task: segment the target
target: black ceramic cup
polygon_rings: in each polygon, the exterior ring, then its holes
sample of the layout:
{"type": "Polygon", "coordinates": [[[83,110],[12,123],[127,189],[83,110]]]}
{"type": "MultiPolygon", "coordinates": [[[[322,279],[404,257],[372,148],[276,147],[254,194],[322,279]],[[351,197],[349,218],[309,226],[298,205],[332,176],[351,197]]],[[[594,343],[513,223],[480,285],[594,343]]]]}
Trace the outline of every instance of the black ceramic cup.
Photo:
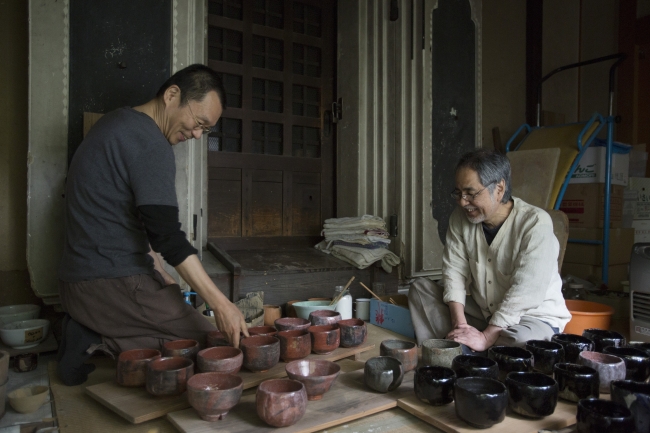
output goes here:
{"type": "Polygon", "coordinates": [[[562,345],[565,352],[565,362],[570,363],[577,363],[580,352],[585,351],[594,351],[595,346],[593,341],[583,336],[572,334],[555,334],[551,339],[551,341],[562,345]]]}
{"type": "Polygon", "coordinates": [[[552,378],[542,373],[512,372],[507,375],[505,384],[508,390],[509,398],[509,406],[512,411],[525,417],[538,418],[550,415],[555,411],[558,397],[558,386],[556,381],[552,378]]]}
{"type": "Polygon", "coordinates": [[[499,369],[499,381],[504,382],[508,373],[516,371],[532,372],[534,359],[533,354],[527,350],[519,347],[498,346],[494,346],[488,349],[488,358],[497,362],[499,369]]]}
{"type": "Polygon", "coordinates": [[[629,342],[626,347],[630,347],[642,350],[645,351],[650,357],[650,343],[635,341],[633,342],[629,342]]]}
{"type": "Polygon", "coordinates": [[[434,406],[440,406],[453,402],[453,391],[456,375],[453,370],[445,367],[433,366],[426,366],[416,369],[414,380],[414,390],[417,397],[422,400],[434,406]]]}
{"type": "Polygon", "coordinates": [[[452,370],[455,371],[457,378],[468,377],[483,377],[495,379],[498,379],[499,369],[498,364],[493,360],[488,358],[472,355],[459,355],[454,358],[452,362],[452,370]]]}
{"type": "Polygon", "coordinates": [[[364,365],[364,381],[367,386],[372,389],[379,392],[385,393],[393,390],[400,386],[403,380],[404,372],[401,362],[395,358],[384,356],[369,358],[364,365]]]}
{"type": "Polygon", "coordinates": [[[559,398],[573,402],[577,402],[582,399],[589,398],[599,398],[600,392],[599,393],[600,382],[599,373],[593,368],[577,364],[567,363],[557,363],[554,368],[554,378],[558,384],[559,398]]]}
{"type": "Polygon", "coordinates": [[[613,346],[614,347],[622,347],[626,345],[626,340],[624,336],[617,332],[613,331],[594,328],[583,330],[583,336],[593,341],[595,345],[595,352],[603,352],[604,348],[613,346]]]}
{"type": "Polygon", "coordinates": [[[534,362],[533,369],[548,375],[553,375],[553,368],[556,363],[564,362],[564,349],[561,344],[553,342],[541,340],[530,340],[526,342],[525,348],[533,354],[534,358],[534,362]]]}
{"type": "Polygon", "coordinates": [[[630,410],[618,403],[612,401],[597,399],[583,399],[578,402],[577,417],[577,433],[630,433],[634,431],[634,421],[630,410]]]}
{"type": "Polygon", "coordinates": [[[624,347],[605,347],[604,353],[620,357],[624,361],[626,368],[626,380],[631,380],[641,382],[645,382],[650,376],[650,357],[642,350],[634,348],[624,347]]]}
{"type": "Polygon", "coordinates": [[[631,412],[634,419],[637,433],[650,433],[650,383],[642,383],[626,380],[622,381],[611,381],[611,400],[627,407],[631,412]]]}
{"type": "Polygon", "coordinates": [[[478,377],[457,378],[454,388],[455,409],[457,416],[472,427],[481,428],[488,428],[503,421],[505,417],[506,410],[508,403],[508,393],[505,385],[494,379],[478,377]]]}

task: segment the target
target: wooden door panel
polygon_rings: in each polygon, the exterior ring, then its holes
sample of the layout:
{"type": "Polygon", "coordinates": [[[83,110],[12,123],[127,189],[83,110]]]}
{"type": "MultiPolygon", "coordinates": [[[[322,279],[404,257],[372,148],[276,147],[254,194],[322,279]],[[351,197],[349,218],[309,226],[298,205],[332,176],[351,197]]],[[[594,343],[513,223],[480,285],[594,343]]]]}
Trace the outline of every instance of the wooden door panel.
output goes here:
{"type": "Polygon", "coordinates": [[[225,237],[242,236],[242,214],[241,216],[242,205],[241,201],[242,195],[241,189],[242,185],[241,178],[238,180],[229,180],[211,179],[208,183],[208,237],[225,237]]]}
{"type": "Polygon", "coordinates": [[[252,199],[252,204],[251,208],[252,216],[252,236],[278,236],[282,235],[282,182],[253,182],[252,199]]]}
{"type": "Polygon", "coordinates": [[[321,186],[320,175],[316,173],[299,173],[293,173],[292,200],[291,206],[292,218],[292,235],[297,236],[307,236],[315,233],[319,233],[322,226],[321,213],[321,186]]]}

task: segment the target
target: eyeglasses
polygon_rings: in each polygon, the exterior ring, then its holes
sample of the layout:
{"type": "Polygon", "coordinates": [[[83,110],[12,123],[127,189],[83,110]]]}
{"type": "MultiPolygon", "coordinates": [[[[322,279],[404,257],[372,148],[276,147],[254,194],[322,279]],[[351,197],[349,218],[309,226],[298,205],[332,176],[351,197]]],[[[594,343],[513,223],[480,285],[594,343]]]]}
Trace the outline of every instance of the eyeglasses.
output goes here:
{"type": "Polygon", "coordinates": [[[196,127],[193,129],[202,129],[202,134],[210,133],[212,129],[212,128],[206,126],[201,123],[196,117],[193,113],[193,112],[189,103],[188,101],[187,105],[192,116],[196,123],[196,127]]]}
{"type": "Polygon", "coordinates": [[[490,186],[496,182],[493,182],[495,181],[491,182],[482,189],[479,191],[473,194],[462,194],[461,191],[460,191],[456,189],[451,192],[450,195],[453,199],[457,201],[464,200],[471,202],[475,201],[477,196],[490,186]]]}

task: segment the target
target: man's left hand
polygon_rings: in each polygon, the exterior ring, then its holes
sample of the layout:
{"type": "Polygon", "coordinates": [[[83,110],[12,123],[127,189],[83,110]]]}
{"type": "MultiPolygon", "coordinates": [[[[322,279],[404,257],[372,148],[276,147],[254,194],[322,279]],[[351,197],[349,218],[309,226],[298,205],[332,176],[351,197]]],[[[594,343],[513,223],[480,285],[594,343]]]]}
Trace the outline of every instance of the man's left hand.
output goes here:
{"type": "Polygon", "coordinates": [[[467,324],[460,325],[448,334],[447,339],[449,339],[468,346],[472,350],[481,352],[486,350],[494,344],[498,338],[501,328],[490,326],[483,332],[467,324]]]}

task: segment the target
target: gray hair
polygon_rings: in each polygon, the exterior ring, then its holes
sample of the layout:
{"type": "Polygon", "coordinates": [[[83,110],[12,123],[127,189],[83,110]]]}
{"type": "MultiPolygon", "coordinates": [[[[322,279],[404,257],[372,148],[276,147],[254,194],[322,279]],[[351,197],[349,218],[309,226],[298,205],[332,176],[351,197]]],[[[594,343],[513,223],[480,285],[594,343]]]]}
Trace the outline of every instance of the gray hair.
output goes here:
{"type": "Polygon", "coordinates": [[[455,170],[456,174],[461,168],[468,168],[476,172],[482,185],[487,187],[491,195],[497,183],[503,180],[505,183],[505,190],[501,201],[504,205],[512,198],[511,179],[511,169],[509,160],[505,155],[491,150],[481,148],[468,152],[462,156],[457,165],[455,170]]]}

